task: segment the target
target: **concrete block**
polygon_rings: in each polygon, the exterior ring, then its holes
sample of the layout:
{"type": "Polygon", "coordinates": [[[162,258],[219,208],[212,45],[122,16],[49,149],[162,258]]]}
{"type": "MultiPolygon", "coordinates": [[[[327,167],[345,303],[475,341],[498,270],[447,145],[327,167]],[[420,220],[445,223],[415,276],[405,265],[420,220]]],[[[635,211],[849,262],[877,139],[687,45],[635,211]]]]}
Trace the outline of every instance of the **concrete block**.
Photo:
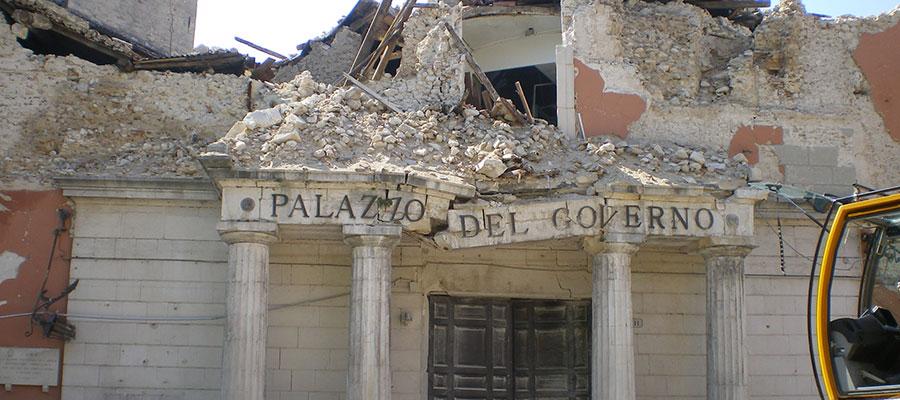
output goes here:
{"type": "Polygon", "coordinates": [[[704,376],[672,376],[666,378],[669,395],[674,397],[681,396],[689,396],[694,397],[701,396],[705,396],[706,392],[706,380],[704,376]]]}
{"type": "Polygon", "coordinates": [[[160,344],[161,345],[187,345],[189,342],[190,326],[185,325],[163,324],[139,324],[134,327],[135,335],[131,337],[130,341],[122,343],[160,344]]]}
{"type": "Polygon", "coordinates": [[[833,177],[831,183],[838,185],[850,185],[857,182],[857,180],[855,167],[836,167],[834,171],[833,177]]]}
{"type": "Polygon", "coordinates": [[[280,360],[279,369],[308,369],[313,370],[326,369],[328,366],[330,353],[329,350],[308,348],[301,348],[297,349],[284,349],[280,350],[280,360]]]}
{"type": "Polygon", "coordinates": [[[266,390],[272,390],[287,391],[291,390],[291,370],[277,370],[268,370],[266,374],[266,390]]]}
{"type": "Polygon", "coordinates": [[[780,164],[789,165],[805,165],[809,164],[809,148],[805,146],[787,145],[777,145],[772,147],[779,159],[780,164]]]}
{"type": "Polygon", "coordinates": [[[113,258],[115,255],[115,247],[116,239],[106,239],[76,238],[73,241],[73,248],[72,252],[73,258],[113,258]]]}
{"type": "Polygon", "coordinates": [[[87,365],[74,365],[67,368],[63,368],[62,373],[62,380],[63,386],[96,386],[100,383],[99,372],[100,367],[87,365]]]}
{"type": "Polygon", "coordinates": [[[323,283],[325,273],[322,269],[331,269],[336,267],[325,267],[318,265],[300,265],[294,264],[289,267],[290,279],[290,284],[297,285],[319,285],[323,283]]]}
{"type": "Polygon", "coordinates": [[[298,327],[269,326],[267,333],[267,347],[286,348],[296,348],[298,344],[299,332],[298,327]]]}
{"type": "MultiPolygon", "coordinates": [[[[270,325],[285,326],[312,327],[318,326],[319,307],[299,306],[270,311],[268,316],[270,325]]],[[[270,303],[275,304],[277,299],[273,298],[271,291],[270,293],[270,303]]],[[[270,290],[278,288],[273,286],[270,290]]]]}
{"type": "Polygon", "coordinates": [[[319,326],[329,328],[341,328],[348,329],[349,325],[349,308],[343,307],[330,307],[326,308],[321,308],[319,315],[319,326]]]}
{"type": "Polygon", "coordinates": [[[79,210],[75,217],[72,232],[73,237],[80,238],[115,238],[121,236],[123,225],[123,220],[122,215],[118,213],[98,212],[88,209],[86,210],[79,210]]]}
{"type": "Polygon", "coordinates": [[[165,231],[165,215],[153,213],[126,213],[122,215],[121,236],[117,237],[132,238],[163,238],[165,231]]]}
{"type": "Polygon", "coordinates": [[[830,166],[837,166],[839,153],[838,147],[827,146],[818,146],[814,147],[808,147],[809,159],[809,165],[830,166]]]}
{"type": "Polygon", "coordinates": [[[422,377],[422,373],[415,371],[406,371],[398,372],[394,369],[392,376],[392,388],[394,392],[412,394],[419,393],[422,377]]]}
{"type": "Polygon", "coordinates": [[[349,344],[349,330],[341,328],[309,328],[305,327],[300,329],[300,337],[299,344],[300,348],[325,349],[346,349],[349,344]]]}
{"type": "Polygon", "coordinates": [[[120,238],[115,240],[115,257],[127,259],[155,259],[160,257],[165,258],[165,253],[160,253],[159,243],[159,239],[132,239],[120,238]]]}
{"type": "Polygon", "coordinates": [[[660,355],[654,354],[649,356],[649,375],[679,376],[705,376],[706,372],[706,357],[703,355],[660,355]]]}
{"type": "Polygon", "coordinates": [[[278,369],[280,364],[280,349],[276,348],[266,348],[266,366],[267,370],[278,369]]]}
{"type": "Polygon", "coordinates": [[[785,167],[785,184],[802,185],[827,184],[831,184],[834,173],[834,168],[823,166],[811,166],[789,165],[785,167]]]}
{"type": "Polygon", "coordinates": [[[204,215],[193,216],[173,215],[166,215],[162,216],[164,228],[162,237],[168,239],[197,240],[216,241],[220,239],[216,228],[216,224],[219,220],[216,215],[204,215]]]}
{"type": "Polygon", "coordinates": [[[99,366],[100,374],[99,385],[104,387],[127,388],[135,388],[158,387],[160,386],[156,376],[158,368],[144,367],[107,366],[99,366]]]}
{"type": "Polygon", "coordinates": [[[705,354],[706,348],[706,338],[702,335],[641,335],[635,335],[635,344],[637,348],[638,354],[665,354],[674,355],[678,354],[689,355],[696,355],[705,354]]]}
{"type": "Polygon", "coordinates": [[[341,392],[309,392],[309,400],[342,400],[342,396],[341,392]]]}
{"type": "Polygon", "coordinates": [[[191,325],[187,327],[187,344],[193,346],[207,346],[221,348],[224,340],[224,328],[221,321],[218,321],[213,324],[207,325],[191,325]]]}
{"type": "Polygon", "coordinates": [[[292,376],[291,391],[310,391],[314,389],[315,385],[315,370],[304,370],[292,370],[292,376]]]}
{"type": "MultiPolygon", "coordinates": [[[[349,351],[344,349],[340,350],[329,350],[329,359],[328,370],[346,370],[349,365],[349,351]]],[[[392,370],[398,370],[398,368],[393,358],[392,360],[391,358],[392,370]]]]}
{"type": "Polygon", "coordinates": [[[318,391],[329,391],[337,393],[346,390],[347,378],[347,371],[325,371],[321,370],[319,371],[315,371],[315,384],[314,389],[318,391]]]}

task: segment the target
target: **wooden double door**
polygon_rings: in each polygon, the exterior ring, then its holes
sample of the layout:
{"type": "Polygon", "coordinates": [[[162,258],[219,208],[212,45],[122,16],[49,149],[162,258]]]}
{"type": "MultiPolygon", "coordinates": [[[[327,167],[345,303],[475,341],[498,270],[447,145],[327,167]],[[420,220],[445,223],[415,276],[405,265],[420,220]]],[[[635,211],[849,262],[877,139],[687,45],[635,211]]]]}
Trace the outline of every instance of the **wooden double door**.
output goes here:
{"type": "Polygon", "coordinates": [[[532,300],[438,296],[429,296],[430,322],[429,327],[430,343],[428,367],[430,400],[473,399],[587,400],[590,396],[591,305],[589,300],[562,301],[558,300],[532,300]]]}

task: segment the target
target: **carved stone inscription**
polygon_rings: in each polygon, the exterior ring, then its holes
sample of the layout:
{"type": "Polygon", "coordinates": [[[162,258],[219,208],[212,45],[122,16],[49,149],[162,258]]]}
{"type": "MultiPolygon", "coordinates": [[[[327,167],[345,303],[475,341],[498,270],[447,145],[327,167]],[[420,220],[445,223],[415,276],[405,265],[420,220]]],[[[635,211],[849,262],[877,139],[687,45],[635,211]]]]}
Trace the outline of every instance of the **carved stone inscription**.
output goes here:
{"type": "Polygon", "coordinates": [[[287,188],[229,188],[225,193],[223,204],[223,219],[228,220],[253,220],[272,221],[281,224],[335,225],[350,224],[394,223],[403,225],[406,230],[429,234],[433,223],[442,224],[446,220],[450,199],[418,192],[379,189],[287,188]]]}
{"type": "Polygon", "coordinates": [[[725,216],[712,205],[686,203],[614,200],[609,201],[600,198],[536,203],[470,210],[449,210],[448,229],[434,237],[438,244],[450,248],[474,247],[526,241],[543,240],[576,236],[594,236],[607,232],[652,235],[689,236],[710,236],[722,234],[725,216]]]}
{"type": "Polygon", "coordinates": [[[57,386],[59,378],[59,372],[60,350],[47,348],[30,348],[0,347],[0,384],[48,386],[57,386]]]}

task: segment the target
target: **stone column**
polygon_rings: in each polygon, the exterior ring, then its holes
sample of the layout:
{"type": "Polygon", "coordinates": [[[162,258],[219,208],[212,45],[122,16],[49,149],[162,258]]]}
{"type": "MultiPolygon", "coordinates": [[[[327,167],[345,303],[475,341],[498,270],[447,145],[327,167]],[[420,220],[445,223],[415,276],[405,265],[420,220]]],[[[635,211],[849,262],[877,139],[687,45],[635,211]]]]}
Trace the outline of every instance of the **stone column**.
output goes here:
{"type": "Polygon", "coordinates": [[[746,245],[730,245],[712,244],[700,249],[705,259],[707,283],[706,317],[707,339],[707,400],[738,400],[749,399],[747,388],[748,378],[744,352],[745,334],[745,323],[743,299],[743,279],[744,259],[753,247],[746,245]]]}
{"type": "Polygon", "coordinates": [[[592,302],[592,365],[591,388],[593,400],[635,400],[634,354],[632,301],[631,284],[631,258],[639,248],[634,242],[616,241],[604,241],[594,238],[589,238],[584,240],[584,247],[592,256],[592,277],[593,281],[592,302]]]}
{"type": "Polygon", "coordinates": [[[269,244],[277,240],[277,225],[273,223],[249,222],[221,222],[218,226],[219,233],[224,241],[229,244],[228,271],[226,301],[226,326],[223,356],[221,398],[225,400],[264,400],[266,361],[265,360],[267,324],[269,244]]]}
{"type": "Polygon", "coordinates": [[[402,228],[398,225],[344,225],[343,232],[345,237],[344,241],[351,246],[353,252],[350,315],[350,342],[349,349],[350,359],[347,395],[347,400],[389,400],[391,396],[391,369],[389,360],[390,346],[390,315],[391,261],[393,248],[399,241],[402,228]]]}

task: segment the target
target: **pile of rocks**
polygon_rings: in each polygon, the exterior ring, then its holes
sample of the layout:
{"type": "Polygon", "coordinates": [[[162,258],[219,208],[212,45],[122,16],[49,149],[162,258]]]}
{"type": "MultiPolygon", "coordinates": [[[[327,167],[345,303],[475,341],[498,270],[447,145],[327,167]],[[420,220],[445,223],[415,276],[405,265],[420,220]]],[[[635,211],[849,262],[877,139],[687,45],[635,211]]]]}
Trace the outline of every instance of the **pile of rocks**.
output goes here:
{"type": "Polygon", "coordinates": [[[290,81],[274,89],[285,101],[271,108],[254,111],[235,124],[221,140],[209,146],[208,151],[229,152],[239,165],[246,168],[290,168],[412,171],[428,174],[457,177],[471,182],[490,180],[512,180],[523,183],[551,181],[550,186],[590,187],[599,181],[628,179],[646,184],[695,183],[744,177],[746,173],[740,160],[730,160],[722,150],[683,147],[670,143],[629,143],[609,138],[596,138],[584,143],[569,137],[542,119],[529,126],[516,126],[490,117],[487,112],[467,107],[448,113],[429,108],[401,113],[387,112],[381,103],[354,87],[335,87],[314,81],[307,71],[290,81]]]}

